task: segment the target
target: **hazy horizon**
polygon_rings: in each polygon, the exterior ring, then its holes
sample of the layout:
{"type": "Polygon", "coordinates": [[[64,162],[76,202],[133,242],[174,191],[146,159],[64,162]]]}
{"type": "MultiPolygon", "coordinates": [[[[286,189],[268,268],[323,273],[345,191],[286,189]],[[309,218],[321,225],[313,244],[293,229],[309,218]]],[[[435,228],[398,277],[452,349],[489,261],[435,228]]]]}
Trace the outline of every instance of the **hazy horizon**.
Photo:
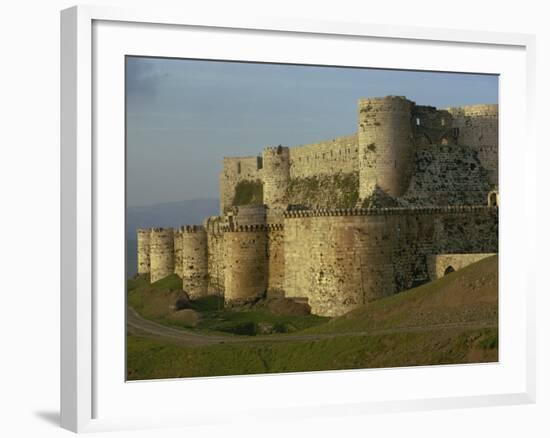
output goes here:
{"type": "Polygon", "coordinates": [[[219,199],[219,177],[223,156],[259,155],[265,146],[282,144],[290,146],[316,142],[357,132],[357,100],[362,97],[402,95],[419,104],[442,108],[469,104],[498,102],[498,75],[447,73],[255,63],[128,57],[126,61],[127,131],[127,207],[140,207],[202,199],[219,199]]]}

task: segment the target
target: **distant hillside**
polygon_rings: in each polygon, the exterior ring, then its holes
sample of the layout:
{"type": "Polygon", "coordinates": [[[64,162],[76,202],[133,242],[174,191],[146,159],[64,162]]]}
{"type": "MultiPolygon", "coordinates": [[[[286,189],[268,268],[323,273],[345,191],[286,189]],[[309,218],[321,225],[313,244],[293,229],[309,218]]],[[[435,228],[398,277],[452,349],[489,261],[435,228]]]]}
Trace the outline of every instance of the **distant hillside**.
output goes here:
{"type": "Polygon", "coordinates": [[[205,217],[219,214],[219,203],[218,199],[211,199],[197,199],[171,203],[165,203],[148,206],[132,207],[127,207],[127,231],[128,237],[135,240],[135,233],[137,228],[144,227],[175,227],[186,224],[201,224],[205,217]]]}

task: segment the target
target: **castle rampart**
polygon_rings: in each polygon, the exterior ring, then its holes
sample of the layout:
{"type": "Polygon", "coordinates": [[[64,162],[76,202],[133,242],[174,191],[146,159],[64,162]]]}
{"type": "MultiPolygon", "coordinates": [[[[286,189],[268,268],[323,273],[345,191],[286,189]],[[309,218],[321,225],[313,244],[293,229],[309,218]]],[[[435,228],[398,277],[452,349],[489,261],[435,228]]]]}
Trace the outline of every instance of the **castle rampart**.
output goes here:
{"type": "Polygon", "coordinates": [[[498,209],[485,206],[462,206],[457,207],[389,208],[294,211],[285,213],[284,255],[285,261],[284,289],[286,297],[307,298],[313,313],[325,316],[336,316],[376,299],[404,290],[429,280],[428,257],[451,248],[457,253],[498,251],[498,209]]]}
{"type": "Polygon", "coordinates": [[[174,273],[175,268],[174,249],[174,232],[172,228],[154,228],[151,230],[150,243],[150,260],[151,282],[155,282],[164,278],[174,273]]]}
{"type": "Polygon", "coordinates": [[[265,293],[307,300],[314,314],[336,316],[377,299],[416,286],[439,276],[450,266],[456,269],[498,251],[498,105],[476,105],[446,109],[417,105],[403,97],[389,97],[361,99],[358,105],[358,132],[349,136],[289,148],[282,146],[265,148],[260,156],[224,158],[220,184],[220,216],[207,217],[202,226],[184,226],[175,232],[171,229],[138,230],[138,274],[151,274],[151,282],[175,273],[182,279],[182,287],[194,298],[210,294],[223,295],[227,305],[236,305],[254,300],[265,293]]]}
{"type": "Polygon", "coordinates": [[[290,179],[299,178],[315,177],[321,175],[333,175],[339,173],[349,173],[359,171],[358,158],[358,143],[357,134],[347,136],[344,136],[321,142],[297,146],[290,148],[290,179]]]}

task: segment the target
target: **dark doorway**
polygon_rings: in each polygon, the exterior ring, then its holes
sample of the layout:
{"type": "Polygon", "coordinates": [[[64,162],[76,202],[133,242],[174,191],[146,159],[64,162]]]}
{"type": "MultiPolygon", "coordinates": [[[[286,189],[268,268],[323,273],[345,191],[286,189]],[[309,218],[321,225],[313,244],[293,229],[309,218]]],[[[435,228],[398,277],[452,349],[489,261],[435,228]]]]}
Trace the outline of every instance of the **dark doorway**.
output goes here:
{"type": "Polygon", "coordinates": [[[444,274],[445,275],[447,275],[455,271],[455,269],[451,266],[449,266],[445,269],[444,274]]]}

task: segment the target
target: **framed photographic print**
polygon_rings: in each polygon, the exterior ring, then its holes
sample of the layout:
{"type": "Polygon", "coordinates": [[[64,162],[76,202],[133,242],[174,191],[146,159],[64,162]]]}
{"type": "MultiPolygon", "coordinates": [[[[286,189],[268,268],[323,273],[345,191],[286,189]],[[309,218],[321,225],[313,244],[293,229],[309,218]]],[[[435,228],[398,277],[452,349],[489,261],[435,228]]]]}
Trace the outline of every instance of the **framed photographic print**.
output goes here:
{"type": "Polygon", "coordinates": [[[62,12],[62,426],[76,431],[209,423],[214,411],[218,422],[247,416],[312,416],[329,410],[333,414],[533,402],[534,398],[534,316],[528,259],[517,259],[518,252],[530,253],[535,227],[527,206],[532,201],[534,145],[530,125],[533,108],[533,36],[274,19],[219,18],[77,6],[62,12]]]}

